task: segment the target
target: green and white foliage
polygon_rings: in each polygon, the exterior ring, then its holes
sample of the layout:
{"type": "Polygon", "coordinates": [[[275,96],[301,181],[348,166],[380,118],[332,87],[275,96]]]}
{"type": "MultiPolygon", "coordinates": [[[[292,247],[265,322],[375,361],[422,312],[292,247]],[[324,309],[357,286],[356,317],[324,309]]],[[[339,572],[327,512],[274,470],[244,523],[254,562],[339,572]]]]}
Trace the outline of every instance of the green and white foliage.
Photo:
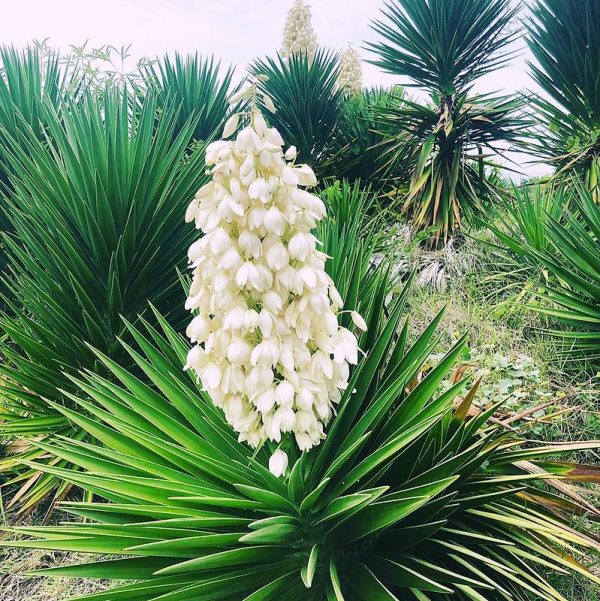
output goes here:
{"type": "Polygon", "coordinates": [[[190,348],[159,316],[162,332],[149,325],[129,329],[140,351],[125,347],[151,384],[147,384],[102,354],[97,357],[112,373],[112,379],[85,373],[76,379],[81,391],[71,396],[75,406],[59,409],[69,420],[101,442],[101,446],[71,438],[37,446],[80,470],[40,464],[40,469],[90,491],[98,500],[64,505],[65,511],[88,520],[54,527],[22,527],[15,530],[22,538],[4,545],[114,555],[111,559],[43,571],[47,577],[88,577],[115,580],[115,589],[80,598],[99,601],[136,600],[254,601],[287,598],[294,601],[359,600],[538,600],[568,601],[543,578],[543,572],[573,570],[600,584],[578,561],[578,548],[598,551],[598,541],[574,529],[567,516],[591,510],[542,486],[549,474],[590,481],[598,478],[597,468],[555,461],[558,452],[588,448],[591,444],[522,445],[518,436],[486,422],[496,407],[468,420],[473,393],[462,396],[462,381],[441,393],[438,388],[463,350],[463,339],[423,378],[419,376],[424,361],[437,344],[436,319],[411,347],[406,344],[407,326],[402,326],[405,294],[388,307],[389,318],[384,317],[385,276],[380,272],[370,289],[358,293],[358,308],[366,315],[369,328],[360,340],[367,353],[354,371],[324,442],[310,452],[291,454],[286,478],[276,478],[269,470],[269,444],[255,452],[241,442],[205,392],[180,369],[190,348]]]}

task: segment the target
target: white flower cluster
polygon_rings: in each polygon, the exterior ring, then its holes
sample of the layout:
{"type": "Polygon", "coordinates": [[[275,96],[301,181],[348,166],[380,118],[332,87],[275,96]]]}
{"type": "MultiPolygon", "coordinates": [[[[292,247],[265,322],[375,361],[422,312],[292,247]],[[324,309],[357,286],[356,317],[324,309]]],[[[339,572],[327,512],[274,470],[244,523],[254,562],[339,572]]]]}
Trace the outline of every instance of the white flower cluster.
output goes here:
{"type": "Polygon", "coordinates": [[[362,89],[362,69],[360,56],[354,48],[348,47],[341,55],[338,79],[338,86],[347,96],[353,96],[360,93],[362,89]]]}
{"type": "MultiPolygon", "coordinates": [[[[253,95],[249,123],[234,140],[213,142],[206,150],[206,164],[211,166],[212,180],[198,191],[185,216],[205,234],[189,248],[189,258],[194,274],[186,307],[197,313],[186,331],[194,345],[188,355],[186,369],[194,369],[214,403],[223,409],[228,422],[239,434],[239,439],[255,447],[267,440],[278,442],[289,432],[302,452],[310,449],[324,438],[324,428],[349,381],[349,364],[357,364],[358,350],[356,335],[339,325],[337,316],[344,302],[324,269],[327,256],[316,248],[319,243],[311,231],[326,214],[323,201],[302,188],[316,185],[316,177],[308,165],[295,165],[296,148],[291,147],[283,154],[283,141],[277,129],[268,127],[255,102],[256,82],[251,91],[242,92],[243,99],[253,95]]],[[[271,469],[278,477],[287,469],[287,455],[280,448],[271,458],[271,469]]],[[[241,115],[234,115],[225,126],[225,139],[237,130],[241,115]]],[[[357,328],[366,329],[364,320],[354,311],[351,316],[357,328]]]]}
{"type": "Polygon", "coordinates": [[[285,23],[283,41],[281,54],[285,59],[295,54],[305,54],[310,57],[313,57],[317,49],[317,42],[316,35],[312,27],[310,6],[303,0],[296,0],[289,12],[285,23]]]}

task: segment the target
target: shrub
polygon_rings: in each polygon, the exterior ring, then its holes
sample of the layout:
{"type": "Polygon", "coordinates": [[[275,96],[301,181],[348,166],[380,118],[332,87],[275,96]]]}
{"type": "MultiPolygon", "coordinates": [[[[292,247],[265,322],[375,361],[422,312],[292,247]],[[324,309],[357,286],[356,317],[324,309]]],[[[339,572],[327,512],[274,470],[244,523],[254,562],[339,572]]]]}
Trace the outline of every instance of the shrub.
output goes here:
{"type": "Polygon", "coordinates": [[[311,164],[320,178],[331,175],[331,171],[325,171],[321,166],[331,154],[334,141],[339,129],[342,112],[343,91],[338,88],[337,83],[339,66],[337,56],[329,51],[320,48],[312,58],[303,53],[293,54],[286,59],[280,56],[256,60],[251,67],[251,73],[268,77],[268,81],[261,81],[260,89],[269,96],[277,107],[277,112],[268,114],[269,123],[278,129],[286,141],[297,148],[299,161],[311,164]]]}
{"type": "MultiPolygon", "coordinates": [[[[1,74],[0,79],[0,138],[17,135],[24,121],[31,130],[31,134],[43,139],[42,105],[47,102],[60,111],[60,105],[66,91],[68,82],[60,69],[58,55],[41,47],[30,46],[21,51],[11,46],[1,46],[0,51],[1,74]]],[[[0,164],[0,180],[4,186],[9,185],[8,173],[10,166],[4,159],[0,164]]],[[[5,232],[10,226],[3,211],[0,215],[0,229],[5,232]]]]}
{"type": "Polygon", "coordinates": [[[569,328],[556,333],[575,344],[575,350],[580,351],[597,365],[600,358],[600,265],[597,259],[597,251],[600,244],[600,213],[591,193],[579,185],[572,210],[566,216],[563,223],[550,216],[549,227],[553,242],[551,247],[541,251],[534,251],[533,254],[554,277],[543,293],[541,298],[548,302],[540,310],[560,321],[569,328]]]}
{"type": "Polygon", "coordinates": [[[552,235],[550,231],[550,225],[552,221],[562,221],[564,215],[568,212],[570,191],[563,186],[545,185],[539,184],[528,184],[518,187],[514,185],[511,196],[504,196],[504,201],[499,205],[498,226],[492,224],[494,232],[503,244],[510,248],[513,252],[526,258],[524,250],[527,246],[539,251],[545,251],[552,247],[552,235]]]}
{"type": "Polygon", "coordinates": [[[327,173],[335,173],[337,177],[345,178],[352,182],[358,180],[371,184],[383,193],[389,191],[385,168],[385,158],[383,150],[386,140],[397,133],[396,127],[386,127],[382,118],[388,111],[400,106],[405,95],[402,88],[396,86],[389,89],[379,88],[364,88],[360,93],[345,99],[342,106],[341,124],[335,142],[335,147],[326,163],[325,168],[327,173]]]}
{"type": "Polygon", "coordinates": [[[568,186],[538,188],[537,191],[515,190],[514,204],[508,208],[503,224],[491,227],[501,243],[499,255],[505,257],[503,270],[519,285],[531,289],[530,282],[535,284],[534,290],[541,301],[536,309],[563,324],[566,328],[553,332],[568,342],[567,351],[575,358],[579,353],[596,364],[600,355],[600,267],[596,259],[598,245],[600,241],[600,214],[592,194],[581,181],[568,186]]]}
{"type": "MultiPolygon", "coordinates": [[[[125,333],[120,315],[132,320],[147,307],[147,297],[166,314],[177,329],[185,322],[184,295],[176,270],[182,266],[194,232],[183,223],[182,215],[195,190],[205,181],[203,156],[200,151],[186,157],[187,144],[196,122],[190,119],[176,136],[178,112],[172,105],[163,108],[157,120],[158,99],[148,94],[141,108],[133,108],[129,92],[108,89],[101,100],[88,95],[80,103],[68,102],[61,111],[46,103],[42,113],[48,131],[41,140],[23,119],[18,130],[3,141],[0,153],[10,165],[12,194],[5,200],[14,234],[5,237],[10,266],[5,277],[8,308],[0,317],[0,325],[7,336],[2,343],[4,362],[0,370],[10,383],[2,387],[3,436],[37,437],[72,431],[53,403],[65,400],[63,391],[73,388],[68,375],[83,369],[98,370],[99,364],[89,344],[116,360],[125,359],[117,338],[125,333]]],[[[14,498],[22,501],[24,509],[33,505],[57,484],[53,478],[41,477],[23,465],[16,480],[24,485],[14,498]]],[[[30,449],[0,463],[2,470],[14,469],[21,461],[42,455],[30,449]]]]}
{"type": "Polygon", "coordinates": [[[193,141],[205,141],[210,140],[219,133],[229,112],[228,98],[232,85],[233,69],[229,68],[220,77],[220,63],[211,58],[201,58],[197,54],[183,56],[176,52],[174,58],[166,56],[161,60],[148,66],[144,71],[144,79],[148,87],[155,92],[157,106],[162,109],[174,108],[178,109],[175,131],[176,135],[183,129],[187,129],[189,121],[193,118],[195,125],[189,136],[193,141]]]}
{"type": "Polygon", "coordinates": [[[573,556],[576,545],[598,550],[598,542],[571,527],[566,516],[584,511],[584,505],[541,487],[549,472],[567,478],[597,480],[596,469],[547,460],[558,453],[591,445],[522,445],[517,435],[486,424],[497,405],[467,420],[474,391],[461,398],[464,382],[437,392],[464,345],[463,339],[423,378],[420,367],[436,345],[436,319],[410,348],[406,344],[407,325],[396,331],[405,309],[403,295],[390,308],[390,320],[383,317],[382,293],[386,282],[381,278],[371,294],[361,294],[360,310],[368,317],[369,330],[360,341],[367,354],[354,373],[324,442],[309,453],[293,455],[285,478],[277,479],[268,471],[269,444],[255,452],[239,442],[219,411],[181,367],[189,347],[159,315],[162,333],[146,323],[143,327],[127,326],[143,353],[125,347],[152,384],[147,385],[104,355],[97,355],[117,381],[83,373],[77,380],[81,392],[70,396],[77,408],[59,408],[68,419],[102,443],[102,447],[70,438],[37,447],[79,467],[80,471],[41,464],[38,468],[98,495],[98,501],[65,504],[65,511],[91,521],[54,527],[22,527],[15,531],[32,538],[5,543],[11,546],[115,555],[120,558],[46,570],[42,575],[137,580],[91,597],[100,601],[166,599],[222,600],[311,599],[418,599],[564,599],[539,572],[573,570],[598,583],[573,556]]]}
{"type": "MultiPolygon", "coordinates": [[[[326,219],[335,221],[335,228],[327,222],[324,226],[317,229],[317,236],[321,241],[335,233],[341,243],[351,245],[356,244],[357,239],[367,241],[371,255],[382,250],[389,250],[390,234],[385,228],[385,215],[379,210],[377,194],[372,188],[362,186],[360,180],[352,183],[345,180],[335,182],[323,190],[321,196],[327,207],[328,214],[326,219]]],[[[345,253],[340,252],[333,252],[333,259],[345,257],[345,253]]]]}

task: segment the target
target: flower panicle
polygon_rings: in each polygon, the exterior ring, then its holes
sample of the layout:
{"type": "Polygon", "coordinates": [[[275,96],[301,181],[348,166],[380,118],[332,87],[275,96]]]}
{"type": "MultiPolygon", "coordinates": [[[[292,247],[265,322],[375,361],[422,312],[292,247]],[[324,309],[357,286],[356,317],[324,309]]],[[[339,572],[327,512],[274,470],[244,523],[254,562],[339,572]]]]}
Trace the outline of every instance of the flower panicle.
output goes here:
{"type": "Polygon", "coordinates": [[[362,72],[361,59],[359,54],[353,47],[349,46],[341,55],[339,72],[337,84],[346,96],[354,96],[358,94],[362,91],[362,72]]]}
{"type": "Polygon", "coordinates": [[[312,16],[311,9],[308,3],[303,0],[297,0],[290,9],[285,22],[282,47],[280,53],[284,58],[288,58],[293,55],[304,54],[312,58],[315,54],[317,50],[317,38],[312,26],[312,16]]]}
{"type": "MultiPolygon", "coordinates": [[[[348,383],[350,366],[358,362],[358,343],[355,334],[337,323],[343,301],[325,267],[326,255],[318,249],[320,242],[311,232],[327,212],[322,199],[306,190],[318,183],[310,166],[296,163],[296,148],[283,149],[284,141],[276,129],[268,126],[256,102],[256,81],[231,101],[252,101],[248,122],[234,138],[215,141],[206,150],[206,162],[213,179],[200,189],[187,209],[186,218],[204,234],[190,246],[188,255],[193,277],[186,308],[196,313],[186,331],[193,344],[185,368],[194,370],[214,404],[223,409],[227,421],[245,442],[255,448],[267,441],[293,443],[306,452],[325,438],[325,429],[348,383]]],[[[281,476],[287,466],[287,456],[280,448],[270,461],[271,472],[281,476]]],[[[230,138],[240,126],[239,113],[228,120],[222,136],[230,138]]],[[[352,319],[357,328],[366,329],[365,321],[353,312],[352,319]]]]}

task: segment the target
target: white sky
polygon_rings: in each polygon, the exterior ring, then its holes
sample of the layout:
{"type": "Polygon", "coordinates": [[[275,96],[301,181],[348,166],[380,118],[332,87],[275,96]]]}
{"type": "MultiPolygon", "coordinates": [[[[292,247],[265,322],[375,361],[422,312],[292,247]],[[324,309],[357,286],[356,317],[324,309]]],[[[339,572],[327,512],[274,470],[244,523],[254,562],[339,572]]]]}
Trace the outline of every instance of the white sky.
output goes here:
{"type": "MultiPolygon", "coordinates": [[[[34,39],[50,38],[50,45],[65,49],[71,44],[80,44],[86,40],[92,45],[111,44],[118,47],[131,44],[133,57],[162,55],[167,52],[198,52],[204,55],[213,54],[225,64],[237,65],[241,77],[246,65],[256,57],[274,53],[280,47],[284,20],[293,0],[0,0],[0,43],[22,46],[34,39]]],[[[350,43],[367,59],[368,53],[361,49],[365,41],[375,41],[376,35],[369,27],[370,20],[378,16],[385,0],[312,0],[313,25],[321,45],[343,50],[350,43]]],[[[513,61],[512,65],[486,77],[477,86],[477,90],[511,92],[535,87],[527,72],[526,60],[529,54],[520,40],[521,55],[513,61]]],[[[365,85],[404,83],[395,77],[381,73],[376,67],[364,63],[363,68],[365,85]]],[[[527,167],[528,174],[541,173],[539,167],[527,167]]]]}

